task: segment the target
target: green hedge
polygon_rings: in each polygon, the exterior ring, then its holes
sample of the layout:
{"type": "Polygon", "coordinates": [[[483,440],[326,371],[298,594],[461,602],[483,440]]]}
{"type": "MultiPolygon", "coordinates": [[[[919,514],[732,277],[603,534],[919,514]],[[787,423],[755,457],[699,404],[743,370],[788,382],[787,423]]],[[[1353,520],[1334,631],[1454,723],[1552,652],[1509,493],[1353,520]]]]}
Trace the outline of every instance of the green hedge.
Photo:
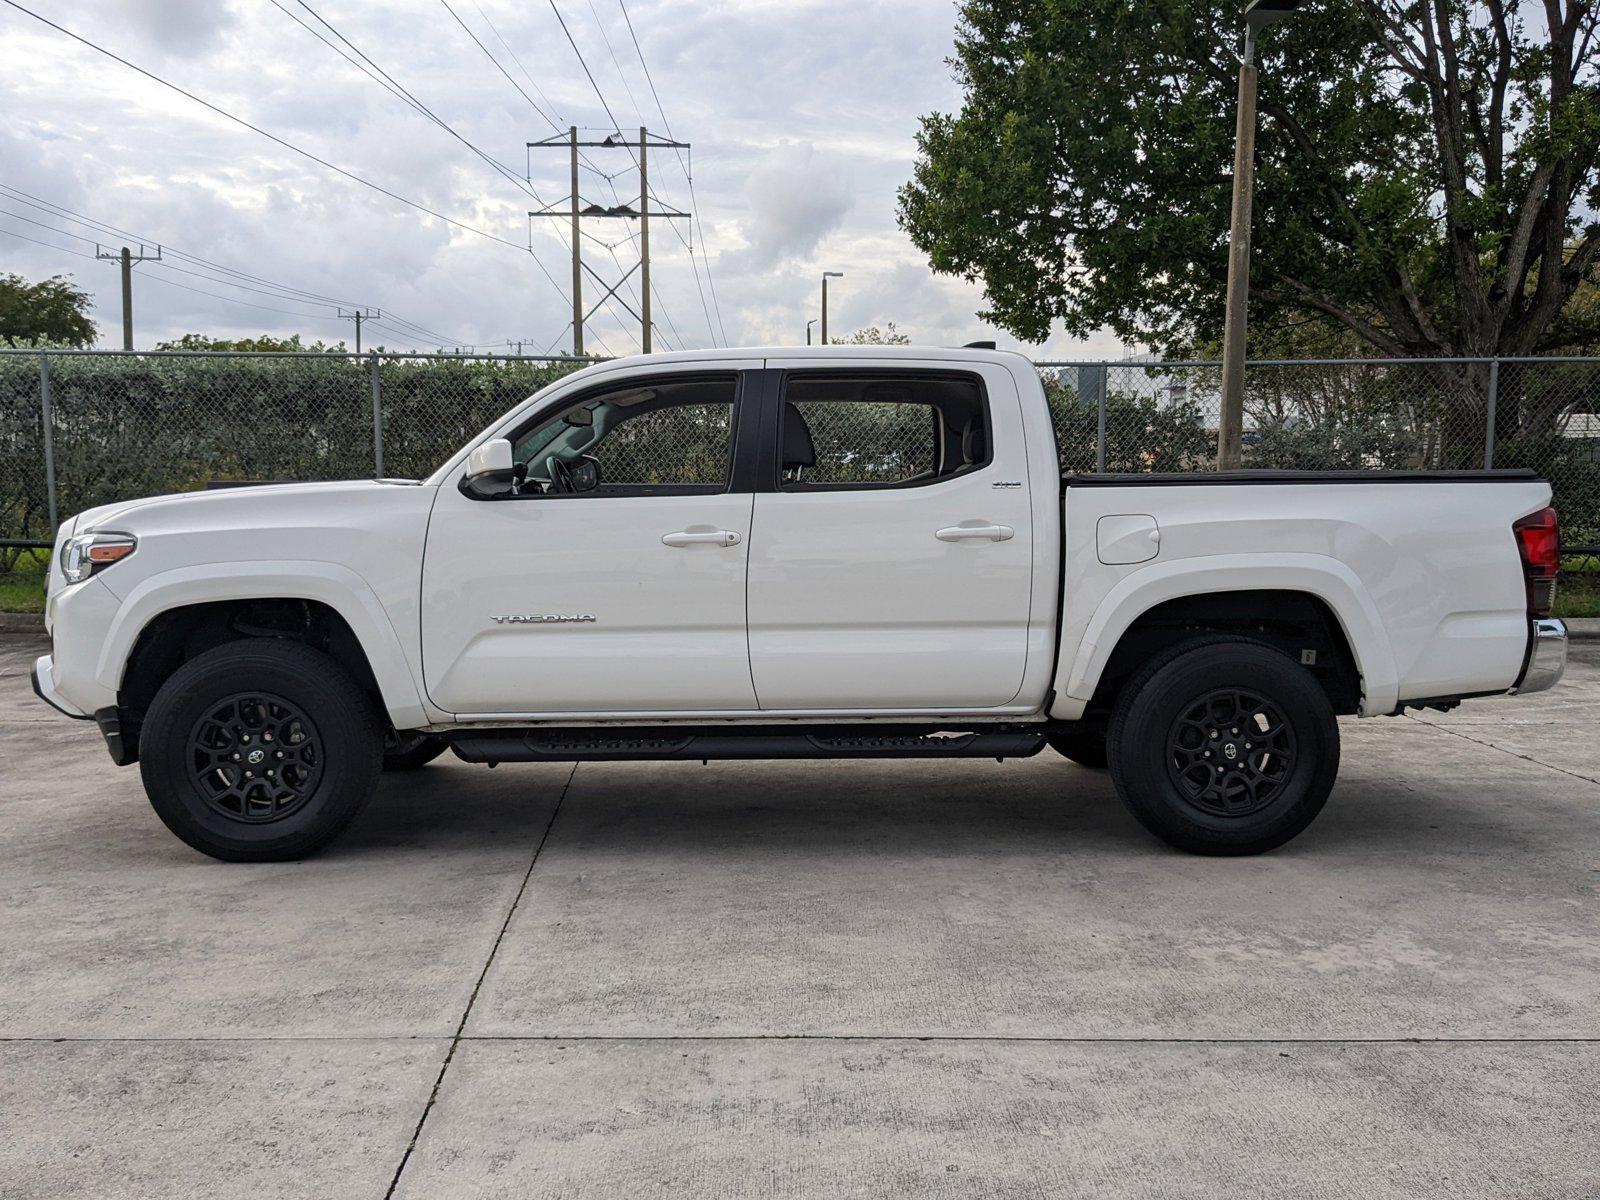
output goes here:
{"type": "MultiPolygon", "coordinates": [[[[200,489],[210,481],[335,479],[368,477],[375,472],[371,360],[339,355],[323,357],[50,356],[58,511],[62,516],[124,498],[200,489]]],[[[385,474],[423,477],[497,416],[577,365],[494,360],[383,360],[380,369],[385,474]]],[[[39,357],[0,355],[0,538],[49,538],[41,432],[39,357]]]]}

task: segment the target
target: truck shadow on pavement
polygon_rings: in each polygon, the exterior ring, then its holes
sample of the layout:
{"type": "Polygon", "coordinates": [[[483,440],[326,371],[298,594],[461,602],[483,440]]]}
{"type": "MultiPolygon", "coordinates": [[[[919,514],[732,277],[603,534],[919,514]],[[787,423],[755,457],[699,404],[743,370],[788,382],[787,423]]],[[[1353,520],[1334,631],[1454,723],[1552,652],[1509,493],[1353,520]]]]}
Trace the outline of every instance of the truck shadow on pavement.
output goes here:
{"type": "MultiPolygon", "coordinates": [[[[718,859],[780,850],[790,855],[920,856],[1117,853],[1185,860],[1143,830],[1118,800],[1107,774],[1052,759],[1006,764],[847,763],[621,764],[503,766],[493,772],[446,763],[405,776],[387,776],[372,804],[350,831],[320,857],[333,858],[381,852],[487,847],[541,836],[557,796],[562,806],[550,834],[551,844],[645,855],[668,852],[718,859]]],[[[1484,788],[1467,797],[1445,785],[1369,778],[1352,769],[1311,828],[1271,856],[1494,854],[1549,851],[1567,840],[1559,825],[1531,830],[1503,795],[1484,788]]]]}

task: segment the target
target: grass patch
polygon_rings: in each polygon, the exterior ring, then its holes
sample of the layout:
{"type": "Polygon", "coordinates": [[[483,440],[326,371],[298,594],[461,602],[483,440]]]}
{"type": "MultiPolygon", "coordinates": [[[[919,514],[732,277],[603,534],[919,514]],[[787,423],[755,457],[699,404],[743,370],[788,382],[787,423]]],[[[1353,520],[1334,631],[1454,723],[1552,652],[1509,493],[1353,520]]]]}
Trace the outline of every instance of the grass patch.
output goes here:
{"type": "Polygon", "coordinates": [[[46,580],[50,555],[47,550],[23,551],[17,559],[12,570],[0,574],[0,612],[40,613],[44,612],[46,580]]]}
{"type": "Polygon", "coordinates": [[[1552,615],[1559,617],[1600,617],[1600,572],[1587,571],[1579,572],[1564,570],[1559,578],[1552,615]]]}

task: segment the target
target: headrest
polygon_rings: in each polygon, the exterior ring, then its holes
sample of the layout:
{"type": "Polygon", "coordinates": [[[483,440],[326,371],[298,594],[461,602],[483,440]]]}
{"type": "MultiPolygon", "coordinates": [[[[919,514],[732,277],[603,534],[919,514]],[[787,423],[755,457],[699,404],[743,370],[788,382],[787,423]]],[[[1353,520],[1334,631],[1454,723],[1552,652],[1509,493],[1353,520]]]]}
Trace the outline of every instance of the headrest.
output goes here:
{"type": "Polygon", "coordinates": [[[782,466],[783,470],[814,467],[816,460],[816,454],[811,432],[803,415],[793,403],[786,403],[784,410],[784,423],[782,435],[782,466]]]}
{"type": "Polygon", "coordinates": [[[986,455],[986,449],[981,417],[973,417],[964,427],[961,436],[961,447],[964,464],[971,465],[982,461],[986,455]]]}

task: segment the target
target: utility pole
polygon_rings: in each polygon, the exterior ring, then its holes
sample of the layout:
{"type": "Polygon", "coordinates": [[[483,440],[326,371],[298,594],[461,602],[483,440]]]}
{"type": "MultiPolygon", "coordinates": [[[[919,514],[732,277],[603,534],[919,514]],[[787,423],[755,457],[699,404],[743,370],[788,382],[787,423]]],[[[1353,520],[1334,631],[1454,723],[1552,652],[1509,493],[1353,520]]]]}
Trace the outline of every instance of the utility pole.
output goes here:
{"type": "Polygon", "coordinates": [[[688,219],[691,213],[652,205],[648,176],[648,148],[689,149],[689,143],[651,136],[647,128],[640,126],[636,160],[639,171],[639,207],[622,202],[609,207],[593,203],[583,205],[579,185],[580,150],[590,148],[613,149],[636,146],[617,131],[600,140],[580,141],[578,127],[572,126],[564,137],[557,136],[526,144],[528,149],[560,147],[570,151],[570,194],[566,206],[551,205],[528,213],[530,246],[532,217],[570,219],[572,269],[573,355],[584,355],[584,324],[607,301],[614,298],[640,323],[642,352],[651,353],[654,334],[651,297],[649,223],[651,218],[688,219]],[[640,221],[640,260],[610,285],[582,257],[583,218],[617,218],[640,221]],[[636,270],[641,271],[641,311],[635,311],[617,292],[636,270]],[[583,301],[583,278],[586,272],[604,291],[586,311],[583,301]]]}
{"type": "Polygon", "coordinates": [[[1219,470],[1236,470],[1242,462],[1243,409],[1255,144],[1257,123],[1257,68],[1253,58],[1260,32],[1286,18],[1304,0],[1253,0],[1245,9],[1246,29],[1238,82],[1236,136],[1226,297],[1217,466],[1219,470]]]}
{"type": "Polygon", "coordinates": [[[648,130],[644,127],[639,128],[640,229],[642,336],[642,353],[651,354],[652,344],[649,241],[649,197],[647,160],[648,142],[648,130]]]}
{"type": "Polygon", "coordinates": [[[156,246],[152,255],[141,242],[137,255],[126,246],[121,247],[119,252],[104,251],[97,243],[95,257],[99,260],[120,262],[123,329],[123,350],[128,351],[133,350],[132,285],[132,266],[147,261],[162,261],[161,246],[156,246]]]}
{"type": "Polygon", "coordinates": [[[362,349],[361,328],[363,320],[381,319],[381,310],[358,308],[348,313],[341,308],[337,310],[339,318],[353,320],[355,327],[355,353],[360,354],[362,349]]]}
{"type": "Polygon", "coordinates": [[[570,172],[571,239],[573,260],[572,267],[572,284],[574,356],[584,355],[582,292],[581,234],[580,193],[578,179],[579,145],[577,126],[571,126],[570,131],[571,167],[570,172]]]}
{"type": "Polygon", "coordinates": [[[825,271],[822,275],[820,336],[820,343],[825,346],[829,344],[828,339],[828,278],[843,278],[843,272],[831,272],[825,271]]]}

